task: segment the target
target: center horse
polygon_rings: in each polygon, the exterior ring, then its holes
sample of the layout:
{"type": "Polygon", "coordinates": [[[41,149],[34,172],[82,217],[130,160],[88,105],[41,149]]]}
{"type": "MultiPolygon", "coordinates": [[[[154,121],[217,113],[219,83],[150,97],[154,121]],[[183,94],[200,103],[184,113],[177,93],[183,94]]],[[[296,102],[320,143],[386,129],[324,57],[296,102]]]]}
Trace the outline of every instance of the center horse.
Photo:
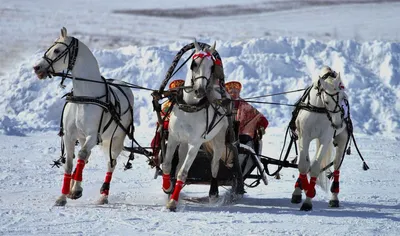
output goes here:
{"type": "Polygon", "coordinates": [[[60,76],[72,78],[73,92],[66,98],[67,102],[63,111],[62,125],[63,141],[66,153],[66,162],[64,166],[64,174],[61,195],[56,201],[55,206],[64,206],[67,202],[66,198],[77,199],[82,196],[83,189],[81,185],[82,181],[83,170],[89,158],[92,148],[98,144],[102,146],[104,152],[110,156],[108,163],[105,180],[100,190],[101,196],[97,203],[102,204],[108,203],[108,197],[111,178],[117,162],[117,158],[124,147],[124,140],[127,135],[133,139],[133,107],[134,97],[132,92],[129,88],[121,86],[124,82],[106,80],[101,76],[97,60],[87,46],[75,38],[67,35],[67,29],[61,28],[61,35],[45,53],[43,57],[34,67],[34,71],[39,79],[45,79],[49,76],[60,76]],[[78,153],[76,168],[72,174],[74,154],[76,140],[82,145],[78,153]]]}
{"type": "MultiPolygon", "coordinates": [[[[234,152],[228,151],[226,139],[229,121],[226,115],[227,112],[224,106],[218,103],[224,97],[229,97],[229,95],[220,85],[217,78],[213,73],[215,65],[222,65],[221,61],[217,60],[213,55],[215,48],[215,44],[211,47],[202,49],[196,41],[194,43],[195,49],[190,68],[187,74],[183,90],[183,102],[179,102],[173,106],[170,117],[168,143],[165,158],[162,164],[163,178],[162,189],[167,193],[172,193],[166,208],[172,211],[176,210],[180,192],[184,185],[193,162],[195,159],[201,146],[205,144],[207,150],[212,149],[213,156],[211,163],[211,168],[212,176],[209,194],[210,200],[218,198],[218,182],[217,177],[221,157],[232,159],[235,166],[235,158],[232,156],[234,152]],[[177,180],[174,187],[171,182],[170,174],[171,172],[173,155],[178,145],[180,162],[177,169],[177,180]]],[[[235,194],[243,194],[243,185],[240,181],[236,179],[237,188],[235,194]]],[[[241,172],[238,164],[234,170],[234,176],[241,178],[241,172]]]]}
{"type": "Polygon", "coordinates": [[[344,91],[340,75],[332,71],[328,66],[322,69],[323,73],[313,82],[313,86],[309,87],[304,94],[299,104],[299,112],[295,122],[299,140],[300,155],[299,159],[298,168],[300,173],[295,185],[295,189],[292,195],[292,203],[300,203],[302,196],[302,190],[305,190],[306,198],[299,210],[307,211],[312,210],[312,199],[316,194],[315,187],[318,177],[321,184],[327,182],[327,176],[325,172],[320,173],[322,168],[325,168],[332,158],[331,152],[334,143],[336,147],[335,157],[333,161],[334,168],[333,177],[331,188],[332,197],[329,203],[331,207],[339,207],[338,192],[339,194],[339,170],[349,138],[348,125],[349,113],[348,109],[347,97],[344,91]],[[310,142],[317,138],[317,148],[314,162],[310,164],[309,150],[310,142]],[[310,173],[310,181],[308,181],[307,173],[310,173]]]}

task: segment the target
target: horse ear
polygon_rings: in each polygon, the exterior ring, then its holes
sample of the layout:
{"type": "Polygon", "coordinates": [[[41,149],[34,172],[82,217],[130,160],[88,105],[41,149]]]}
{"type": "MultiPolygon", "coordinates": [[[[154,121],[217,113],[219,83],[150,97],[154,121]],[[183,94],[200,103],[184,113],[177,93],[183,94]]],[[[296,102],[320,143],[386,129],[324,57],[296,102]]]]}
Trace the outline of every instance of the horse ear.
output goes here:
{"type": "Polygon", "coordinates": [[[216,45],[216,41],[213,42],[215,43],[211,46],[210,51],[211,53],[215,52],[216,45]]]}
{"type": "Polygon", "coordinates": [[[61,30],[61,37],[65,38],[66,36],[67,38],[67,30],[64,26],[61,30]]]}
{"type": "Polygon", "coordinates": [[[341,78],[340,74],[339,72],[336,78],[338,82],[338,86],[340,90],[346,89],[345,88],[343,82],[341,78]]]}
{"type": "Polygon", "coordinates": [[[336,78],[340,81],[342,81],[341,78],[340,72],[339,71],[336,78]]]}
{"type": "Polygon", "coordinates": [[[194,40],[194,44],[196,51],[201,51],[202,50],[198,43],[197,42],[195,38],[194,40]]]}

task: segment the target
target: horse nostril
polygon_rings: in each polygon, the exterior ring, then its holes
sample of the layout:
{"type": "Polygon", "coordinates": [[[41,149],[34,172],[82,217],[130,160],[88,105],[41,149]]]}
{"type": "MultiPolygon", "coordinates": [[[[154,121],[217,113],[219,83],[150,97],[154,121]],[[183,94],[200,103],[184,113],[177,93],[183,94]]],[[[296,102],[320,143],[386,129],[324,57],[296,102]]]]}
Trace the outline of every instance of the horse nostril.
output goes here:
{"type": "Polygon", "coordinates": [[[37,71],[41,69],[41,66],[37,65],[38,66],[34,66],[33,68],[36,72],[37,71]]]}

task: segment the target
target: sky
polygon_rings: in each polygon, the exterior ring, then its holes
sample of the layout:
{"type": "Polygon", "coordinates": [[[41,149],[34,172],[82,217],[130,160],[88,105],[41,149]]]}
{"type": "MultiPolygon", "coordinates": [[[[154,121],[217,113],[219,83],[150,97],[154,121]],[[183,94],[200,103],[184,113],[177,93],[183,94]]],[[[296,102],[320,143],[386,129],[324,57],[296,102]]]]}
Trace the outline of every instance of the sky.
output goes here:
{"type": "MultiPolygon", "coordinates": [[[[191,1],[143,1],[132,3],[124,1],[69,1],[76,6],[72,12],[69,5],[47,0],[29,1],[0,1],[0,51],[4,56],[0,60],[3,69],[0,73],[0,193],[0,235],[170,235],[174,234],[217,235],[306,235],[398,235],[400,215],[397,178],[399,174],[397,149],[399,140],[400,86],[399,65],[400,53],[399,37],[396,26],[400,4],[396,2],[356,4],[343,0],[334,5],[308,5],[309,1],[300,1],[299,6],[287,1],[203,1],[201,6],[191,1]],[[340,199],[343,206],[338,209],[328,209],[329,194],[318,187],[314,210],[306,213],[299,211],[299,206],[289,203],[298,171],[294,169],[283,169],[281,180],[269,179],[269,185],[246,190],[247,194],[236,203],[228,204],[223,202],[225,188],[220,187],[222,200],[215,204],[198,204],[183,200],[174,214],[165,210],[166,196],[161,190],[161,178],[153,179],[154,171],[147,164],[145,157],[137,156],[133,170],[123,171],[123,164],[128,156],[125,152],[121,157],[111,185],[110,204],[105,206],[94,205],[105,173],[106,158],[96,146],[84,173],[84,196],[62,208],[52,207],[60,192],[63,169],[50,168],[51,161],[58,158],[60,150],[57,135],[61,111],[64,101],[61,97],[71,89],[71,83],[67,81],[65,90],[59,87],[59,77],[40,81],[33,74],[32,67],[59,35],[61,26],[67,27],[69,34],[76,37],[91,48],[105,77],[119,79],[151,89],[158,89],[176,53],[193,39],[210,44],[217,42],[217,50],[222,57],[226,81],[237,80],[243,84],[242,97],[253,97],[306,88],[321,66],[328,65],[341,74],[349,99],[352,119],[358,144],[371,169],[365,172],[355,152],[346,158],[342,170],[340,199]],[[163,14],[170,12],[185,12],[185,8],[194,8],[200,17],[188,19],[115,13],[120,10],[157,9],[163,14]],[[249,12],[241,16],[235,10],[229,15],[221,17],[206,15],[225,8],[227,4],[249,12]],[[254,14],[254,9],[264,9],[254,14]]],[[[278,157],[283,143],[283,132],[290,119],[292,107],[261,104],[253,104],[269,119],[270,125],[263,139],[263,155],[278,157]]],[[[156,117],[152,109],[150,91],[134,89],[136,138],[144,146],[149,144],[153,134],[156,117]]],[[[206,197],[208,192],[207,186],[190,186],[183,188],[183,197],[206,197]]],[[[266,98],[259,101],[294,104],[301,92],[266,98]]],[[[173,79],[184,78],[187,70],[186,65],[173,79]]]]}

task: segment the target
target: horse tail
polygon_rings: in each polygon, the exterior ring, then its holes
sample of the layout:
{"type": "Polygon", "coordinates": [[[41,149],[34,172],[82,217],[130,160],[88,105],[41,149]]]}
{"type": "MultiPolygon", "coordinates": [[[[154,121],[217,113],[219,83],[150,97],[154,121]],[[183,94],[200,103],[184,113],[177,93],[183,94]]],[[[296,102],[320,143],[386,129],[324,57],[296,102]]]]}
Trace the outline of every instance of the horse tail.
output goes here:
{"type": "MultiPolygon", "coordinates": [[[[320,168],[321,170],[330,164],[333,159],[334,155],[332,155],[333,153],[333,143],[331,142],[328,143],[328,148],[325,154],[321,160],[320,164],[320,168]]],[[[318,185],[326,192],[329,190],[330,180],[328,177],[328,171],[330,171],[330,168],[329,168],[324,171],[320,173],[318,177],[317,184],[318,185]]],[[[321,144],[320,143],[318,139],[317,140],[316,142],[317,148],[316,150],[318,150],[321,144]]]]}

